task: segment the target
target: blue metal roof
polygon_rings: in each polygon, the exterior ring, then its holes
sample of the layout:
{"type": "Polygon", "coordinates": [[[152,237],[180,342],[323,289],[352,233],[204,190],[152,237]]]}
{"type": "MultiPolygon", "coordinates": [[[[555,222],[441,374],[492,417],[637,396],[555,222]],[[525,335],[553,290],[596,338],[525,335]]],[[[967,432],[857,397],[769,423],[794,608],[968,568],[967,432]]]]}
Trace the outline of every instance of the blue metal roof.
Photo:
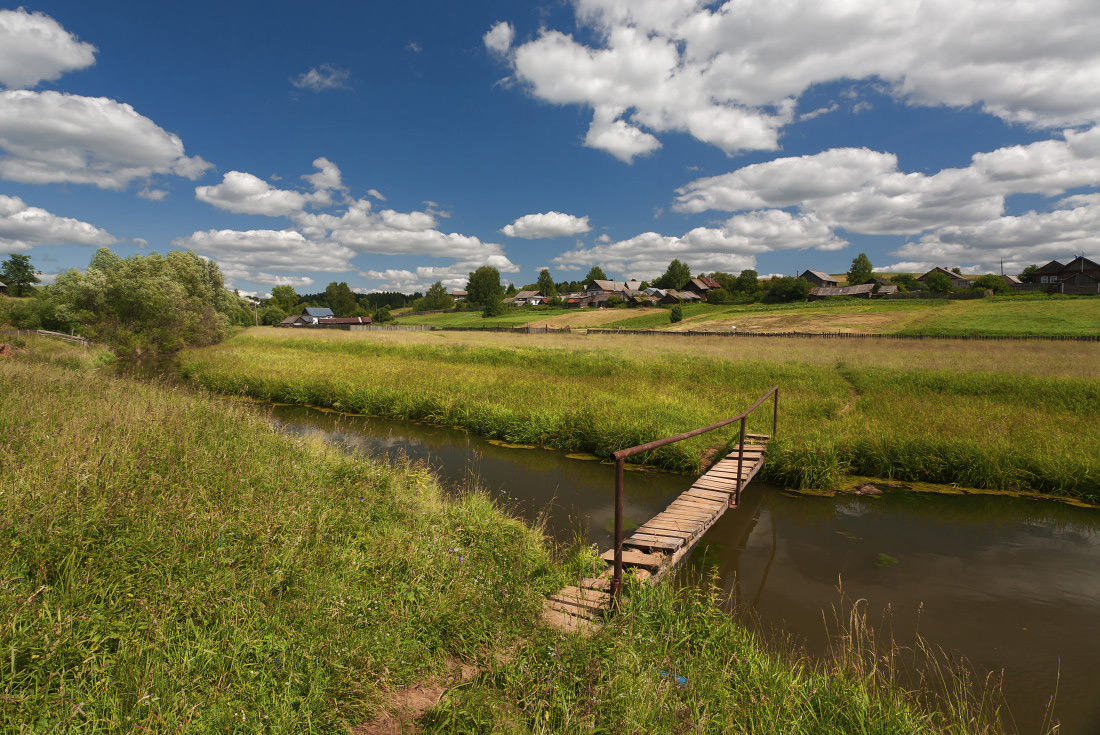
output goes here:
{"type": "Polygon", "coordinates": [[[321,318],[334,316],[332,310],[326,307],[305,307],[304,314],[312,317],[321,318]]]}

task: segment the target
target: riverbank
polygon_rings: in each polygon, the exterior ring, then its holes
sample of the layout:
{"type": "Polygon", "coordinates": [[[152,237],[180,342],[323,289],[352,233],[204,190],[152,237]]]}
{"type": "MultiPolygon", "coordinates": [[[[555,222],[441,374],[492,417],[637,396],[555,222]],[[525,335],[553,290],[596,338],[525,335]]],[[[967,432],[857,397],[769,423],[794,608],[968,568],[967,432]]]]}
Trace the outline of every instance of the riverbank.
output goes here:
{"type": "Polygon", "coordinates": [[[468,683],[449,691],[420,723],[431,732],[669,731],[673,729],[870,731],[885,733],[990,732],[991,700],[969,700],[941,715],[920,709],[891,676],[851,648],[821,664],[767,651],[721,609],[713,593],[665,588],[632,591],[627,610],[591,639],[559,634],[536,623],[541,599],[579,569],[559,561],[539,533],[508,517],[477,491],[448,497],[423,467],[354,460],[319,443],[277,435],[254,407],[189,391],[46,364],[27,354],[0,360],[1,485],[7,508],[0,531],[0,609],[10,623],[0,636],[4,652],[0,717],[3,728],[75,731],[344,732],[381,714],[417,683],[442,682],[457,668],[467,671],[468,683]]]}
{"type": "MultiPolygon", "coordinates": [[[[736,415],[773,385],[781,386],[779,432],[770,446],[763,479],[797,489],[833,489],[847,474],[971,487],[1057,494],[1092,502],[1100,501],[1100,473],[1096,457],[1079,448],[1100,445],[1100,428],[1090,418],[1100,412],[1100,343],[898,343],[887,349],[872,343],[773,339],[734,344],[720,338],[694,340],[690,346],[606,335],[518,335],[463,333],[308,333],[260,328],[250,330],[216,347],[185,352],[179,360],[184,375],[217,392],[460,427],[488,438],[606,456],[612,451],[682,432],[736,415]]],[[[728,447],[733,432],[719,437],[706,435],[653,452],[645,461],[677,471],[697,472],[701,455],[715,444],[728,447]]],[[[771,412],[757,412],[748,431],[771,432],[771,412]]]]}

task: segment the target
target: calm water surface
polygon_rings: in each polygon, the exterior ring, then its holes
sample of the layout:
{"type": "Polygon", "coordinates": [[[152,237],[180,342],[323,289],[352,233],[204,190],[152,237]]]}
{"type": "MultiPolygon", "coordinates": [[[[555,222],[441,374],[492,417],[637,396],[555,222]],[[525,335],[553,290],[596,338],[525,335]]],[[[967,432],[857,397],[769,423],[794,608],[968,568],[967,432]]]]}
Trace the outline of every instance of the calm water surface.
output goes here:
{"type": "MultiPolygon", "coordinates": [[[[780,628],[804,642],[810,651],[822,650],[828,637],[825,622],[844,598],[865,600],[871,622],[889,618],[895,640],[907,645],[917,631],[930,643],[963,655],[982,670],[1005,671],[1005,690],[1016,724],[1022,733],[1038,733],[1049,697],[1058,688],[1055,713],[1065,733],[1100,733],[1100,511],[1030,500],[983,496],[951,496],[897,492],[880,496],[823,498],[791,495],[755,481],[743,496],[743,507],[727,514],[708,532],[686,564],[715,573],[735,601],[766,627],[780,628]]],[[[341,415],[303,407],[275,406],[272,420],[289,433],[321,433],[352,451],[370,455],[400,455],[430,464],[447,484],[462,484],[471,476],[528,521],[544,516],[549,533],[567,544],[580,532],[603,549],[611,547],[614,467],[596,462],[572,460],[555,451],[506,449],[457,430],[341,415]]],[[[692,483],[690,477],[658,472],[626,473],[626,518],[639,524],[656,514],[692,483]]]]}

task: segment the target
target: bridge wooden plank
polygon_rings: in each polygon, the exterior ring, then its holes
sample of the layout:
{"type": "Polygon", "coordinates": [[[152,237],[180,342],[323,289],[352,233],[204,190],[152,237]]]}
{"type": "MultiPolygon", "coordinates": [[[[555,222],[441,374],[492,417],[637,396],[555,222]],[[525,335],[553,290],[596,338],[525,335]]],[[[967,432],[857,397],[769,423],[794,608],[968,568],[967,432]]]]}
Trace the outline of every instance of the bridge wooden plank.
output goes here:
{"type": "Polygon", "coordinates": [[[669,513],[676,517],[688,520],[705,517],[709,517],[710,513],[705,510],[693,509],[685,507],[677,507],[673,501],[661,514],[669,513]]]}
{"type": "Polygon", "coordinates": [[[694,486],[683,494],[692,497],[696,497],[724,502],[728,501],[730,495],[734,489],[731,485],[728,490],[719,491],[709,488],[703,488],[698,486],[694,486]]]}
{"type": "Polygon", "coordinates": [[[606,578],[585,578],[580,581],[579,586],[588,589],[592,589],[606,591],[610,591],[610,580],[606,578]]]}
{"type": "MultiPolygon", "coordinates": [[[[623,563],[646,567],[658,568],[665,557],[659,554],[648,554],[636,552],[629,552],[623,551],[623,563]]],[[[605,561],[613,563],[615,553],[613,549],[602,554],[600,558],[605,561]]]]}
{"type": "Polygon", "coordinates": [[[642,525],[648,525],[655,522],[659,522],[663,525],[680,529],[687,529],[694,528],[707,517],[703,515],[687,518],[677,515],[667,509],[642,525]]]}
{"type": "Polygon", "coordinates": [[[694,497],[682,495],[668,507],[673,507],[706,511],[712,514],[717,510],[722,507],[723,503],[709,500],[704,500],[694,497]]]}
{"type": "MultiPolygon", "coordinates": [[[[721,493],[727,493],[732,491],[736,486],[736,481],[730,480],[700,478],[689,490],[684,492],[689,493],[695,491],[707,491],[721,493]]],[[[716,500],[721,500],[721,498],[713,498],[716,500]]]]}
{"type": "Polygon", "coordinates": [[[691,534],[687,531],[680,531],[668,529],[643,527],[631,534],[630,540],[644,540],[652,538],[656,538],[671,543],[675,543],[677,548],[682,544],[685,538],[690,538],[691,534]]]}
{"type": "Polygon", "coordinates": [[[655,550],[662,552],[673,553],[684,546],[685,541],[679,538],[651,536],[647,534],[639,534],[628,539],[624,540],[624,549],[633,548],[644,550],[640,553],[649,553],[655,550]]]}
{"type": "Polygon", "coordinates": [[[639,530],[650,529],[662,529],[679,532],[693,533],[705,522],[703,519],[686,522],[679,520],[667,518],[664,514],[660,514],[641,526],[639,530]]]}

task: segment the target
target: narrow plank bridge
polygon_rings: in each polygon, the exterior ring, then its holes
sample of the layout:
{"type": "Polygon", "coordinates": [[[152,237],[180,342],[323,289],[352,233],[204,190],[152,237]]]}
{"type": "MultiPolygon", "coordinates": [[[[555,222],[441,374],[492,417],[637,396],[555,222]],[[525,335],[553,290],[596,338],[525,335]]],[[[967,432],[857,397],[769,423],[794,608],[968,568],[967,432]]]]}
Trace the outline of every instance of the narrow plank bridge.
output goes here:
{"type": "Polygon", "coordinates": [[[598,628],[599,622],[614,608],[621,590],[624,570],[628,570],[639,580],[655,582],[663,577],[688,555],[693,547],[729,508],[739,508],[742,491],[763,466],[768,441],[777,429],[779,387],[775,386],[739,415],[702,428],[615,452],[611,456],[616,461],[615,516],[615,546],[600,556],[609,565],[598,577],[582,579],[577,586],[568,586],[548,598],[544,603],[542,618],[547,623],[561,629],[589,631],[598,628]],[[624,463],[626,458],[646,452],[729,425],[740,421],[740,435],[737,447],[710,467],[662,512],[641,526],[625,541],[622,528],[624,463]],[[746,433],[747,417],[770,397],[774,397],[772,435],[746,433]]]}

